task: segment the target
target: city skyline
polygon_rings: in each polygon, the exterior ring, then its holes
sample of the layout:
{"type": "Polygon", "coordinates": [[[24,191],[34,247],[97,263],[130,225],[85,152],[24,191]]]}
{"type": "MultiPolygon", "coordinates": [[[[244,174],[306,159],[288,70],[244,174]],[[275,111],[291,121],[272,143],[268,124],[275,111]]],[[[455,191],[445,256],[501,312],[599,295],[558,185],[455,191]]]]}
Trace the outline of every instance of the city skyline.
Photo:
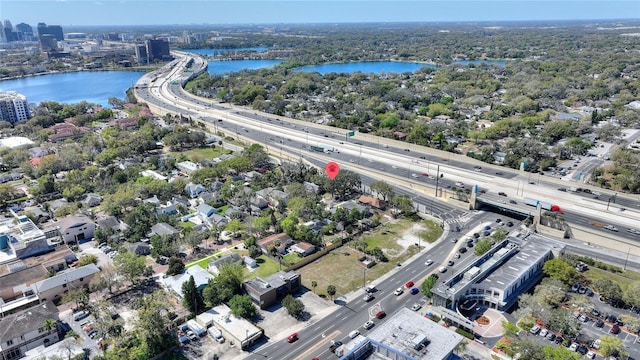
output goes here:
{"type": "Polygon", "coordinates": [[[325,1],[305,0],[283,1],[270,0],[260,1],[180,1],[170,0],[140,1],[117,1],[113,0],[93,1],[69,0],[52,0],[22,1],[9,0],[1,2],[2,18],[17,23],[23,22],[33,25],[43,22],[65,26],[91,26],[164,25],[231,24],[265,24],[405,22],[543,21],[566,20],[607,20],[640,18],[640,2],[629,0],[605,1],[552,1],[548,0],[530,1],[480,1],[474,0],[456,1],[417,0],[396,2],[377,0],[325,1]]]}

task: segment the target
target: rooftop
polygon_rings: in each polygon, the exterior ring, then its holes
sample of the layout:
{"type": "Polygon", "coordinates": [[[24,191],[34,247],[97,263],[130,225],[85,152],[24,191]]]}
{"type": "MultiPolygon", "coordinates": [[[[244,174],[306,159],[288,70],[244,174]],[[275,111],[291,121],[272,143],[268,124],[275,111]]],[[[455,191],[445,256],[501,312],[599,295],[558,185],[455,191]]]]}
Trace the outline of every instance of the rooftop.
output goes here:
{"type": "Polygon", "coordinates": [[[43,327],[44,322],[48,319],[58,320],[58,310],[51,300],[38,305],[13,314],[7,315],[4,318],[0,318],[0,343],[6,344],[7,340],[12,340],[25,334],[43,327]]]}
{"type": "Polygon", "coordinates": [[[233,336],[235,339],[247,339],[255,336],[261,332],[261,330],[246,320],[231,314],[231,309],[227,306],[223,304],[212,308],[206,312],[213,318],[216,325],[233,336]]]}
{"type": "MultiPolygon", "coordinates": [[[[456,346],[463,340],[462,336],[434,322],[407,308],[402,308],[392,316],[385,322],[375,327],[369,334],[368,338],[382,344],[394,349],[415,359],[427,359],[431,360],[446,359],[456,346]]],[[[375,358],[380,359],[386,359],[383,354],[378,353],[375,358]]]]}

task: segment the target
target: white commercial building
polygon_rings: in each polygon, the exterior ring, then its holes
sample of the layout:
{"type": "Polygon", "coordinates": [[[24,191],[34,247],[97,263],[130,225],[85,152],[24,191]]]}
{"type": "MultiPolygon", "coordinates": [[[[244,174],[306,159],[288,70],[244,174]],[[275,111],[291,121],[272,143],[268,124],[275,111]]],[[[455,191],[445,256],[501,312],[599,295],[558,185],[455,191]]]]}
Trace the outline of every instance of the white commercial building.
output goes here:
{"type": "Polygon", "coordinates": [[[9,91],[7,92],[0,92],[0,120],[13,124],[19,121],[30,119],[30,114],[26,97],[25,96],[14,91],[9,91]]]}

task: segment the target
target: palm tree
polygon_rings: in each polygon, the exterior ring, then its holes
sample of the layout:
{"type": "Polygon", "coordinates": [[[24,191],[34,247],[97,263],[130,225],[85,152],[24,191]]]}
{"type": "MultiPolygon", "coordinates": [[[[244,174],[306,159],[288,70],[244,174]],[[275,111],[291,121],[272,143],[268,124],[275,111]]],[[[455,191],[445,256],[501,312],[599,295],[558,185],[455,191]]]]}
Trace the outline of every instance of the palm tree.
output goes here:
{"type": "Polygon", "coordinates": [[[44,327],[46,331],[51,332],[57,329],[57,325],[58,321],[50,318],[45,320],[43,326],[44,327]]]}
{"type": "Polygon", "coordinates": [[[318,284],[317,281],[316,282],[315,280],[311,282],[311,285],[313,289],[314,294],[315,294],[315,290],[318,284]]]}

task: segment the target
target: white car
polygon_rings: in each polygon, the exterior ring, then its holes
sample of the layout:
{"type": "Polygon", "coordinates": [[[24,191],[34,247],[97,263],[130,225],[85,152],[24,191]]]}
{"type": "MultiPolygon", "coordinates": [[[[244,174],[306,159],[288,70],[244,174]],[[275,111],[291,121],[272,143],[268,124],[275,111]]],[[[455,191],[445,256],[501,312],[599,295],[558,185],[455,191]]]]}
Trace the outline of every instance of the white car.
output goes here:
{"type": "Polygon", "coordinates": [[[570,345],[569,350],[576,352],[579,346],[577,343],[574,342],[570,345]]]}
{"type": "Polygon", "coordinates": [[[353,339],[359,335],[360,335],[360,332],[357,330],[353,330],[353,331],[349,333],[349,337],[352,339],[353,339]]]}
{"type": "Polygon", "coordinates": [[[370,321],[367,321],[363,326],[364,329],[368,330],[370,329],[375,325],[374,322],[370,321]]]}
{"type": "Polygon", "coordinates": [[[402,294],[403,292],[403,288],[401,287],[399,288],[398,288],[394,291],[394,295],[398,296],[402,294]]]}
{"type": "Polygon", "coordinates": [[[545,337],[546,337],[547,333],[548,335],[548,330],[546,329],[542,329],[539,334],[540,336],[545,337]]]}
{"type": "Polygon", "coordinates": [[[429,266],[433,264],[433,260],[429,259],[425,262],[426,267],[427,266],[429,266]]]}
{"type": "Polygon", "coordinates": [[[411,308],[413,311],[417,311],[421,308],[421,304],[417,303],[414,303],[411,308]]]}
{"type": "Polygon", "coordinates": [[[589,359],[594,359],[596,355],[593,351],[589,350],[586,354],[585,356],[589,359]]]}

